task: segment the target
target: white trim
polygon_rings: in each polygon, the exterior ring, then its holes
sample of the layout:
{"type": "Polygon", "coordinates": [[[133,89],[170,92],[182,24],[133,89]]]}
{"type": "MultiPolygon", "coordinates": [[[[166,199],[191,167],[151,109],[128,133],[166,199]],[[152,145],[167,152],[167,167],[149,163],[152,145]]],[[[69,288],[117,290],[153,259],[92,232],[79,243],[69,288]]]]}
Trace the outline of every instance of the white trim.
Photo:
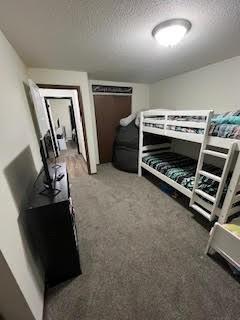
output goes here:
{"type": "Polygon", "coordinates": [[[151,109],[153,110],[149,110],[143,111],[144,117],[151,116],[164,116],[170,112],[172,110],[168,109],[164,109],[166,110],[160,109],[151,109]]]}
{"type": "Polygon", "coordinates": [[[206,123],[203,121],[204,122],[184,121],[172,120],[168,120],[165,122],[166,126],[176,126],[180,127],[195,128],[200,128],[204,129],[206,127],[206,123]]]}
{"type": "Polygon", "coordinates": [[[221,177],[210,173],[204,170],[200,170],[199,172],[201,176],[202,175],[215,181],[219,182],[221,181],[221,177]]]}
{"type": "MultiPolygon", "coordinates": [[[[91,156],[89,153],[89,158],[87,162],[86,150],[87,146],[89,151],[88,133],[86,132],[87,137],[85,142],[85,136],[84,138],[83,127],[83,120],[80,113],[80,109],[79,104],[81,103],[79,100],[78,94],[76,89],[58,89],[40,88],[39,90],[42,97],[48,99],[53,98],[59,98],[72,99],[73,106],[73,110],[75,118],[76,123],[78,140],[80,151],[86,163],[89,161],[89,164],[91,173],[95,173],[95,169],[91,160],[91,156]]],[[[85,121],[86,123],[86,118],[85,121]]]]}
{"type": "Polygon", "coordinates": [[[209,109],[207,110],[203,110],[199,109],[201,110],[178,110],[170,111],[172,110],[167,111],[167,115],[170,116],[205,116],[207,117],[213,110],[209,109]]]}
{"type": "Polygon", "coordinates": [[[144,117],[143,124],[146,123],[156,124],[160,124],[164,125],[166,122],[166,120],[164,119],[158,119],[145,118],[144,117]]]}
{"type": "Polygon", "coordinates": [[[231,215],[237,212],[237,208],[240,206],[234,207],[234,210],[232,210],[232,206],[234,202],[235,196],[239,189],[239,183],[240,163],[240,154],[238,151],[238,155],[232,175],[225,198],[220,215],[219,219],[219,223],[224,224],[231,215]]]}
{"type": "Polygon", "coordinates": [[[210,213],[209,213],[199,206],[198,204],[194,203],[194,204],[190,206],[196,211],[202,215],[210,221],[213,221],[213,218],[210,213]]]}
{"type": "Polygon", "coordinates": [[[208,149],[206,149],[202,152],[205,154],[210,155],[215,157],[219,157],[225,159],[227,159],[228,154],[226,153],[218,152],[208,149]]]}
{"type": "Polygon", "coordinates": [[[165,134],[166,136],[178,139],[194,142],[201,143],[203,142],[204,136],[203,134],[192,133],[177,131],[173,130],[165,129],[165,134]]]}
{"type": "MultiPolygon", "coordinates": [[[[212,210],[213,204],[210,203],[205,201],[202,197],[201,199],[197,194],[195,197],[195,202],[207,210],[210,211],[212,210]]],[[[219,216],[220,210],[220,208],[217,208],[216,212],[216,216],[219,216]]]]}
{"type": "Polygon", "coordinates": [[[239,151],[240,151],[240,140],[227,138],[221,137],[219,137],[209,136],[209,139],[207,144],[213,146],[225,149],[229,149],[230,148],[232,143],[235,142],[236,144],[236,150],[239,151]]]}
{"type": "MultiPolygon", "coordinates": [[[[219,205],[223,192],[226,181],[229,173],[232,162],[233,157],[234,155],[235,147],[237,146],[233,142],[228,152],[227,158],[226,158],[222,173],[221,178],[221,180],[218,186],[218,189],[216,195],[216,202],[214,203],[213,212],[216,210],[219,205]]],[[[226,197],[228,196],[228,192],[227,191],[226,197]]],[[[229,191],[229,188],[228,189],[229,191]]]]}
{"type": "Polygon", "coordinates": [[[210,201],[213,203],[215,203],[216,198],[199,189],[195,189],[195,193],[196,193],[201,196],[210,201]]]}

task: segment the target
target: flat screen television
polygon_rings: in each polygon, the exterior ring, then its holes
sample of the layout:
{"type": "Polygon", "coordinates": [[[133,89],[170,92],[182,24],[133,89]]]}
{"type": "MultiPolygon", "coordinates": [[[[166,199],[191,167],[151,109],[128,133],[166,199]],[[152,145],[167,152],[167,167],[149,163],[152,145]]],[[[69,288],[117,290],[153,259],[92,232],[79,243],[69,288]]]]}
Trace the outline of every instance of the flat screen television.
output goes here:
{"type": "Polygon", "coordinates": [[[54,149],[51,136],[49,130],[40,140],[40,152],[43,164],[43,170],[44,178],[43,176],[44,186],[44,190],[40,193],[45,194],[56,194],[60,191],[55,188],[56,184],[57,174],[57,168],[60,166],[56,164],[56,159],[54,151],[54,149]]]}

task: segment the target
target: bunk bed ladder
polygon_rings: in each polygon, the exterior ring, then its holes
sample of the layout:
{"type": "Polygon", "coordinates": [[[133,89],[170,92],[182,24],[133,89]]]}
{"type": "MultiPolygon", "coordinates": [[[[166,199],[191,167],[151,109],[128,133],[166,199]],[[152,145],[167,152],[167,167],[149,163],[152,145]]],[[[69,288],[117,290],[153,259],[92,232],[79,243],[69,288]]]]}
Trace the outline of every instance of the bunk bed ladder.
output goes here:
{"type": "Polygon", "coordinates": [[[203,141],[201,147],[199,158],[195,175],[195,179],[191,197],[189,206],[191,207],[207,218],[209,219],[209,213],[200,207],[199,205],[195,204],[195,199],[196,195],[195,195],[197,187],[198,187],[198,182],[200,175],[200,171],[202,168],[204,160],[204,151],[207,148],[208,134],[211,122],[211,119],[213,115],[213,111],[211,111],[208,115],[206,121],[206,127],[205,129],[203,141]]]}
{"type": "Polygon", "coordinates": [[[240,158],[239,145],[238,148],[238,155],[237,159],[228,188],[228,189],[219,217],[218,221],[221,225],[227,222],[228,218],[232,215],[240,212],[240,158]]]}
{"type": "Polygon", "coordinates": [[[199,159],[198,166],[196,172],[196,176],[194,185],[192,195],[190,202],[190,206],[204,216],[210,221],[214,220],[219,209],[218,207],[221,199],[222,194],[231,165],[235,149],[236,149],[236,144],[237,143],[233,142],[230,147],[227,153],[219,152],[207,149],[207,143],[202,146],[199,159]],[[205,155],[210,155],[215,157],[224,159],[225,162],[221,176],[218,176],[204,170],[203,171],[203,167],[204,159],[205,155]],[[217,191],[215,196],[212,196],[202,190],[198,189],[198,182],[200,176],[204,176],[218,182],[218,186],[217,191]],[[205,198],[208,202],[204,200],[205,198]]]}

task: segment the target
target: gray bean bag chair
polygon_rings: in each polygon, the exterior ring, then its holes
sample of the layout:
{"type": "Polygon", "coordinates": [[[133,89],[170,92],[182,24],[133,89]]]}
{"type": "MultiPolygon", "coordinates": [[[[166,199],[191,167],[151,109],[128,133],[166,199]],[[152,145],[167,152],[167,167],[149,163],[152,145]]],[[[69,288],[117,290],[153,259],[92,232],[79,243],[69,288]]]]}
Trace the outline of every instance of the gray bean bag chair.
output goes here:
{"type": "MultiPolygon", "coordinates": [[[[135,124],[134,119],[131,123],[126,126],[119,126],[115,140],[113,151],[113,165],[117,168],[124,171],[130,172],[137,173],[138,169],[138,161],[139,139],[139,128],[135,124]]],[[[163,143],[169,141],[167,138],[151,134],[146,134],[145,132],[144,137],[144,144],[156,144],[163,143]]]]}

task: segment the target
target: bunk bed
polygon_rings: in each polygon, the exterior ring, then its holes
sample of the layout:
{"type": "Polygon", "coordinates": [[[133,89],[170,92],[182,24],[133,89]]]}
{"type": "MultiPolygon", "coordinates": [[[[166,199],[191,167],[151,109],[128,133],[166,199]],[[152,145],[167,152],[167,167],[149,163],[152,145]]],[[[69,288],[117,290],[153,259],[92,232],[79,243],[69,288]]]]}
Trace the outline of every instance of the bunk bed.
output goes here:
{"type": "MultiPolygon", "coordinates": [[[[240,123],[229,123],[214,115],[213,110],[182,110],[178,111],[155,109],[141,112],[140,116],[139,153],[139,158],[138,175],[142,176],[142,169],[146,170],[167,183],[185,195],[190,198],[190,206],[211,221],[217,218],[219,223],[225,223],[230,216],[240,211],[240,183],[239,179],[240,165],[240,123]],[[182,155],[172,152],[170,143],[155,145],[143,145],[143,137],[145,132],[177,139],[198,143],[201,147],[198,161],[182,155]],[[221,168],[205,163],[206,156],[221,159],[223,163],[223,167],[221,168]]],[[[235,119],[235,113],[229,114],[226,119],[235,119]]]]}

